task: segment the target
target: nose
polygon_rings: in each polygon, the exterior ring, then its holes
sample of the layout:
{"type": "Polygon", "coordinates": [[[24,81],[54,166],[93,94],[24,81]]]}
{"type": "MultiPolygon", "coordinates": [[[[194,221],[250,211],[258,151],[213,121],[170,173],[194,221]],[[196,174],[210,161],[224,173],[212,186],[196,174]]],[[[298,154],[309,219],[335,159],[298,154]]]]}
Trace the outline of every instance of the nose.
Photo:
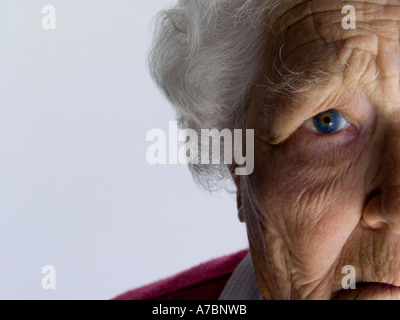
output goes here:
{"type": "Polygon", "coordinates": [[[396,234],[400,235],[400,186],[394,186],[392,187],[385,187],[378,193],[373,196],[368,202],[364,210],[362,224],[367,227],[374,229],[381,229],[388,228],[392,232],[396,234]]]}
{"type": "Polygon", "coordinates": [[[369,228],[376,229],[382,229],[386,228],[396,234],[400,235],[400,133],[393,134],[393,130],[391,135],[387,135],[384,140],[385,141],[379,160],[379,165],[377,170],[376,181],[379,181],[377,191],[369,198],[364,210],[362,220],[362,225],[369,228]]]}

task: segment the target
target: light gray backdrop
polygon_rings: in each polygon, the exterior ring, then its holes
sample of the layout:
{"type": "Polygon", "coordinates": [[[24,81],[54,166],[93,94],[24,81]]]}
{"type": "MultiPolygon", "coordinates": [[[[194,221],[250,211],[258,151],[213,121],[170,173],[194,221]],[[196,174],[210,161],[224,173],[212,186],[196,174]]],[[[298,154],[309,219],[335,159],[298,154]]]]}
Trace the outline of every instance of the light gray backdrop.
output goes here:
{"type": "Polygon", "coordinates": [[[203,261],[248,247],[245,229],[237,220],[235,197],[226,193],[213,196],[202,191],[194,184],[187,168],[181,165],[152,167],[146,161],[146,133],[152,128],[168,129],[168,121],[175,119],[171,108],[158,91],[147,74],[145,61],[151,37],[151,22],[156,12],[173,4],[172,0],[68,0],[63,1],[17,0],[0,0],[0,299],[108,299],[127,290],[173,274],[203,261]],[[41,12],[43,5],[53,5],[56,10],[56,30],[43,30],[41,24],[44,16],[41,12]],[[44,276],[41,271],[44,265],[53,265],[56,270],[56,290],[43,290],[41,283],[44,276]]]}

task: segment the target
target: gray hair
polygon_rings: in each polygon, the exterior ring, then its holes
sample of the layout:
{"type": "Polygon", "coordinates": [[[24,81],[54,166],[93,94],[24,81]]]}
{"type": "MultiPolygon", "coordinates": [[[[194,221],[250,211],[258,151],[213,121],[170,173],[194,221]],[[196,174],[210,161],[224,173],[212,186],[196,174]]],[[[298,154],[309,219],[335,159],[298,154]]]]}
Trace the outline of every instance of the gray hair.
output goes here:
{"type": "MultiPolygon", "coordinates": [[[[149,57],[150,72],[154,80],[175,108],[180,126],[186,128],[195,129],[198,133],[202,129],[242,129],[251,90],[264,67],[263,54],[266,47],[266,30],[269,17],[285,0],[180,0],[176,6],[159,14],[157,19],[154,45],[149,57]]],[[[231,173],[226,165],[191,165],[190,168],[196,181],[207,189],[213,189],[231,173]]]]}

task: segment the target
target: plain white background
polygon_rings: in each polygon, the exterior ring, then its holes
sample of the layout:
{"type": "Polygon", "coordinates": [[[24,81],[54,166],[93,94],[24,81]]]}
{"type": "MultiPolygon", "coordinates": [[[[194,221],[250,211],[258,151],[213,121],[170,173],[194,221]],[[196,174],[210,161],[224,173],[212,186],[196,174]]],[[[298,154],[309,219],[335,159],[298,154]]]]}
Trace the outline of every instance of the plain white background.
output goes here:
{"type": "Polygon", "coordinates": [[[156,13],[176,2],[172,0],[67,0],[63,1],[1,0],[0,5],[0,266],[0,299],[109,299],[125,291],[174,274],[204,261],[248,247],[245,226],[237,221],[235,196],[224,192],[214,196],[203,192],[195,185],[187,168],[181,165],[151,166],[146,162],[146,133],[155,127],[167,131],[169,121],[174,120],[172,109],[156,88],[147,73],[146,58],[151,40],[151,22],[156,13]],[[56,10],[57,29],[45,31],[41,26],[43,5],[53,5],[56,10]],[[42,290],[43,265],[53,265],[56,269],[56,290],[42,290]]]}

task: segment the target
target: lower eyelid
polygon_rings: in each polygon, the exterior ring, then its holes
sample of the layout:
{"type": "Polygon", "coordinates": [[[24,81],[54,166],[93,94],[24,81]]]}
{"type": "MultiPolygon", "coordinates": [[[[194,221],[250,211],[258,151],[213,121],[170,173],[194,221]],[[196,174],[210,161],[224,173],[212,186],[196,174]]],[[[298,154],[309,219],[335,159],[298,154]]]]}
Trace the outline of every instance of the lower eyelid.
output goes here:
{"type": "Polygon", "coordinates": [[[304,128],[299,129],[294,135],[281,146],[281,151],[289,159],[291,159],[300,165],[325,166],[329,164],[336,165],[342,161],[348,161],[357,153],[363,149],[364,137],[361,133],[354,125],[349,128],[334,134],[327,135],[323,135],[311,132],[304,128]]]}
{"type": "Polygon", "coordinates": [[[359,130],[358,126],[353,125],[350,123],[348,123],[345,128],[335,133],[326,134],[320,133],[315,129],[311,131],[303,127],[296,132],[293,137],[293,142],[300,147],[306,145],[308,150],[312,146],[316,148],[323,149],[328,148],[324,151],[329,151],[329,149],[335,149],[344,146],[356,138],[359,134],[359,130]]]}

